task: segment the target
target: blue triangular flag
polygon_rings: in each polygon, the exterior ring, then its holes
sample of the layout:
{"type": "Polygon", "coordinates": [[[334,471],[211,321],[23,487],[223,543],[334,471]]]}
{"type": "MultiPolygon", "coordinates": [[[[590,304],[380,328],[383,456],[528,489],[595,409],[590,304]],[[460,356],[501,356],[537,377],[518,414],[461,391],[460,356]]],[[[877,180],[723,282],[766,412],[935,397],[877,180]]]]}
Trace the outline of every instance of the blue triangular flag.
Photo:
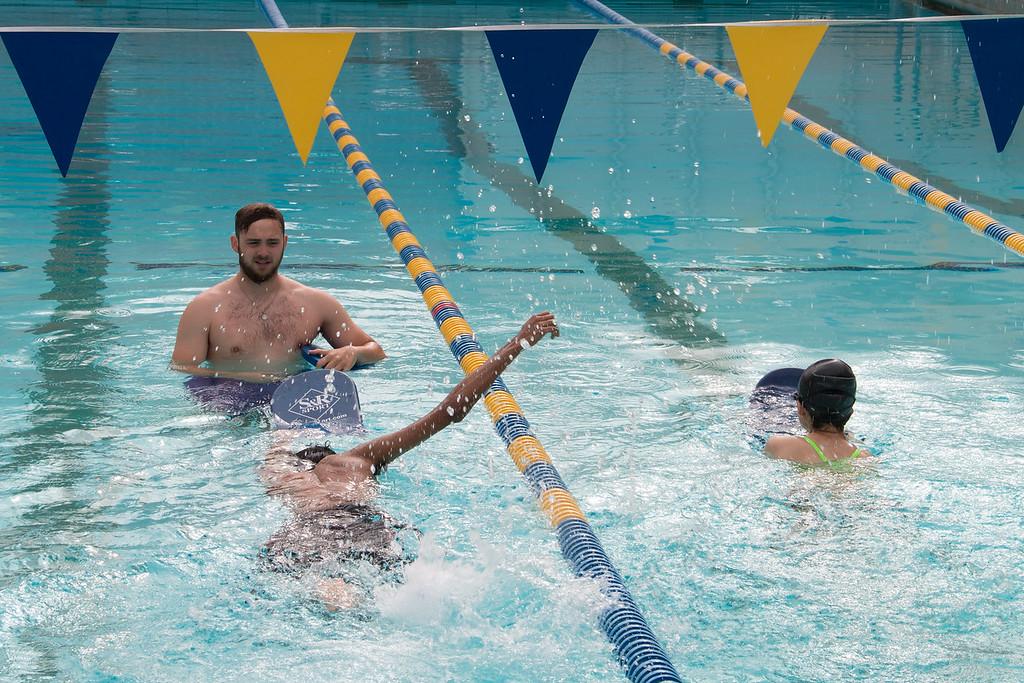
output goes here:
{"type": "Polygon", "coordinates": [[[544,30],[485,31],[538,183],[543,175],[558,127],[580,67],[597,34],[597,29],[576,30],[572,29],[544,30]]]}
{"type": "Polygon", "coordinates": [[[1024,88],[1019,77],[1024,70],[1024,50],[1020,47],[1024,40],[1024,19],[986,19],[960,22],[970,51],[976,77],[985,105],[997,152],[1002,152],[1009,140],[1024,104],[1024,88]]]}
{"type": "Polygon", "coordinates": [[[25,89],[62,175],[66,176],[86,112],[101,71],[118,35],[117,33],[85,32],[4,32],[0,35],[25,89]]]}

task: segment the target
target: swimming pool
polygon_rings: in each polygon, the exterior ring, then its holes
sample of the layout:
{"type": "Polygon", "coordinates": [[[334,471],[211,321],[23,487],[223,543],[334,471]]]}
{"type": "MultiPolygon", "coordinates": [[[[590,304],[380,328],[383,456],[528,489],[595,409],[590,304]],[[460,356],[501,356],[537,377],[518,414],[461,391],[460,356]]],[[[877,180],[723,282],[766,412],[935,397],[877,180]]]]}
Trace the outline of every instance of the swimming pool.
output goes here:
{"type": "MultiPolygon", "coordinates": [[[[1016,679],[1022,670],[1020,457],[1024,325],[1018,303],[1018,259],[783,129],[761,150],[746,105],[676,68],[628,36],[606,30],[595,40],[568,106],[540,197],[522,191],[530,169],[483,36],[478,33],[382,33],[357,36],[334,97],[488,351],[504,341],[532,309],[552,308],[562,320],[563,337],[524,355],[505,377],[682,675],[699,679],[1016,679]],[[850,426],[882,455],[871,473],[855,479],[798,471],[754,453],[743,430],[747,391],[763,371],[835,354],[850,360],[861,380],[861,400],[850,426]],[[655,278],[679,294],[639,296],[634,285],[655,278]],[[984,269],[908,269],[949,261],[994,264],[984,269]],[[529,211],[538,199],[561,217],[540,224],[529,211]]],[[[328,615],[311,596],[311,583],[259,572],[255,553],[289,515],[261,486],[255,470],[270,437],[260,415],[230,420],[198,411],[166,366],[179,313],[193,294],[231,273],[228,238],[232,213],[247,201],[267,200],[285,208],[291,234],[285,273],[336,294],[391,358],[357,377],[370,430],[383,433],[431,407],[460,374],[332,143],[322,131],[306,169],[299,164],[260,64],[243,34],[122,35],[104,71],[67,180],[60,180],[6,54],[0,57],[0,209],[4,216],[0,259],[2,288],[0,483],[0,670],[5,676],[145,680],[284,678],[398,680],[618,680],[622,675],[595,621],[604,602],[593,583],[573,579],[535,502],[481,412],[402,459],[382,481],[382,506],[426,533],[404,584],[381,584],[374,604],[354,614],[328,615]]],[[[1021,144],[995,156],[958,25],[837,27],[830,30],[798,90],[794,108],[1019,229],[1022,225],[1021,144]]],[[[571,3],[280,3],[292,25],[430,26],[595,20],[571,3]]],[[[6,23],[201,27],[262,26],[253,7],[223,2],[184,9],[125,2],[100,6],[42,3],[5,7],[6,23]]],[[[699,22],[752,18],[745,4],[629,3],[613,6],[636,21],[699,22]]],[[[758,3],[759,18],[905,16],[916,10],[900,3],[758,3]]],[[[731,51],[721,28],[658,29],[660,35],[734,74],[731,51]]]]}

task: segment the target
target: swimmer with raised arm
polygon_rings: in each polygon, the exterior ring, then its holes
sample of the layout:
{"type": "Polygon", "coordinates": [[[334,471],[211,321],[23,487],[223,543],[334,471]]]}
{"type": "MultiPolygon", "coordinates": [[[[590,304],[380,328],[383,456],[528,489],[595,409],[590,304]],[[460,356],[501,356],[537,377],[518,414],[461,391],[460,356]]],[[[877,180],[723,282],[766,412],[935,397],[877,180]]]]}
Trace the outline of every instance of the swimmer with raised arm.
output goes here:
{"type": "MultiPolygon", "coordinates": [[[[450,425],[461,421],[495,380],[525,348],[536,345],[546,334],[556,338],[560,333],[552,313],[544,312],[531,316],[516,335],[483,364],[460,381],[439,404],[422,417],[402,429],[338,453],[325,446],[316,446],[294,453],[282,444],[268,451],[261,474],[271,494],[281,495],[297,514],[296,518],[273,536],[263,548],[264,565],[276,571],[297,571],[328,558],[368,560],[383,570],[407,562],[394,540],[402,526],[369,504],[377,494],[375,478],[396,458],[450,425]]],[[[330,606],[350,607],[356,598],[342,577],[320,582],[321,596],[330,606]]]]}
{"type": "Polygon", "coordinates": [[[849,471],[856,460],[871,456],[868,452],[852,443],[845,427],[853,412],[857,388],[855,375],[848,364],[838,359],[825,359],[813,363],[802,374],[794,397],[800,424],[808,433],[803,436],[781,434],[771,435],[765,446],[765,451],[770,457],[789,460],[805,466],[817,466],[839,471],[849,471]]]}

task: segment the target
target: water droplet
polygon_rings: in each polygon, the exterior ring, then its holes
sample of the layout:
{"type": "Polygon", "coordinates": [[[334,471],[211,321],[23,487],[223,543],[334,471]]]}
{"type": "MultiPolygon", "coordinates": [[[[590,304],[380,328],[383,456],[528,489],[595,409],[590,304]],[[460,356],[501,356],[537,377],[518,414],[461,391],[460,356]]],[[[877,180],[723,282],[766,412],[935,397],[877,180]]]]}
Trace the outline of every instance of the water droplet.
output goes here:
{"type": "Polygon", "coordinates": [[[597,250],[597,245],[595,244],[591,244],[591,248],[590,246],[592,252],[596,252],[597,250]]]}
{"type": "Polygon", "coordinates": [[[460,251],[461,252],[457,252],[456,256],[457,260],[461,261],[465,258],[463,253],[460,251]]]}
{"type": "Polygon", "coordinates": [[[627,210],[623,212],[623,217],[628,219],[632,218],[632,212],[628,210],[627,210]]]}
{"type": "Polygon", "coordinates": [[[613,175],[615,171],[616,170],[612,167],[609,167],[608,169],[608,173],[609,175],[613,175]]]}
{"type": "Polygon", "coordinates": [[[496,212],[496,205],[493,204],[489,206],[489,211],[492,213],[496,212]]]}
{"type": "Polygon", "coordinates": [[[593,219],[599,219],[601,214],[600,208],[595,206],[596,207],[593,207],[591,211],[591,215],[593,219]]]}
{"type": "Polygon", "coordinates": [[[471,119],[470,115],[466,114],[465,116],[464,114],[463,120],[467,122],[471,121],[471,119]]]}

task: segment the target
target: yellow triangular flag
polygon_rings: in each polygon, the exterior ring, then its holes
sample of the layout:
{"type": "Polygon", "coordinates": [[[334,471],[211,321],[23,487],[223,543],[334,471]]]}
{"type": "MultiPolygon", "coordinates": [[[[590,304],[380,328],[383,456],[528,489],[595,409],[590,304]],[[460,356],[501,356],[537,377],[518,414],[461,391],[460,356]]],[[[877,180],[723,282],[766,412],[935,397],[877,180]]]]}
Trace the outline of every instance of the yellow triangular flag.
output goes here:
{"type": "Polygon", "coordinates": [[[763,146],[767,147],[804,71],[828,28],[827,24],[818,23],[803,25],[759,26],[731,25],[726,27],[744,81],[746,85],[751,106],[763,146]]]}
{"type": "Polygon", "coordinates": [[[305,164],[312,147],[322,114],[353,40],[354,33],[254,32],[248,33],[258,53],[276,94],[301,161],[305,164]]]}

